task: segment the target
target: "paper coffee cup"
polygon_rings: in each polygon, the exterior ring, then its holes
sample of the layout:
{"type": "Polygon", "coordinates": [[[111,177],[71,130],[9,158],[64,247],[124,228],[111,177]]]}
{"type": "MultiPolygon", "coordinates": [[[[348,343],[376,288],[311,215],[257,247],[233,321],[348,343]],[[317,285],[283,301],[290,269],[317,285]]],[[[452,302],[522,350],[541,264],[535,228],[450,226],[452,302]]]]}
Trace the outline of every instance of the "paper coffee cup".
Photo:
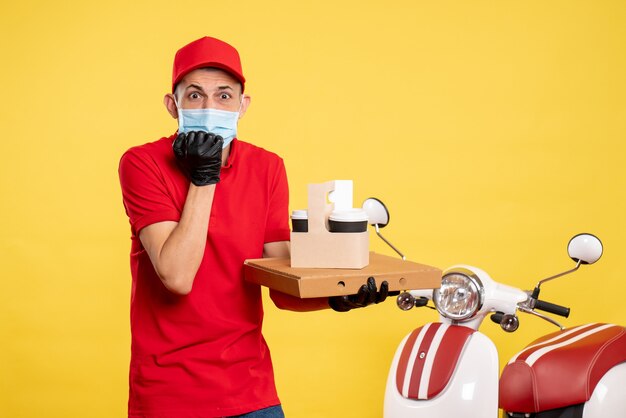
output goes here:
{"type": "Polygon", "coordinates": [[[308,214],[307,210],[294,210],[291,215],[292,225],[292,232],[308,232],[308,214]]]}
{"type": "Polygon", "coordinates": [[[347,210],[334,210],[329,217],[329,228],[330,232],[343,233],[358,233],[367,231],[368,220],[366,212],[361,209],[349,209],[347,210]]]}

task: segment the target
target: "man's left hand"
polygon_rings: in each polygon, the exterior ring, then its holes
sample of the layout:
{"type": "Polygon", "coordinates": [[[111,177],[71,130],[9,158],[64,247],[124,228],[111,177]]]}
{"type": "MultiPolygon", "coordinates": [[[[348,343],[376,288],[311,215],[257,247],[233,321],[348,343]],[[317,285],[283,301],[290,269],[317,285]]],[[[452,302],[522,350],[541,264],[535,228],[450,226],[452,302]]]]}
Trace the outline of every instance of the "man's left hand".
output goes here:
{"type": "Polygon", "coordinates": [[[380,291],[377,291],[376,283],[374,277],[368,277],[367,284],[363,284],[356,295],[338,296],[330,297],[328,301],[329,304],[332,309],[339,312],[345,312],[355,308],[361,308],[373,304],[377,304],[383,302],[389,294],[387,281],[383,281],[380,288],[380,291]]]}

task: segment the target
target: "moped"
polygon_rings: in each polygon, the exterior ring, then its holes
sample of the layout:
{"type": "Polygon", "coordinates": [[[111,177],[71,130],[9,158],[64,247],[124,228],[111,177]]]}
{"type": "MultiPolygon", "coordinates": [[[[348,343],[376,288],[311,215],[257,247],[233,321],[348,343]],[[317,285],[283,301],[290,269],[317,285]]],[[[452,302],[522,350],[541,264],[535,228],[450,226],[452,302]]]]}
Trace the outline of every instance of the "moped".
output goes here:
{"type": "MultiPolygon", "coordinates": [[[[582,265],[594,263],[602,256],[602,242],[592,234],[578,234],[568,242],[568,254],[576,263],[575,268],[539,281],[532,291],[526,291],[497,282],[481,269],[467,265],[456,265],[444,270],[439,289],[404,291],[397,296],[398,307],[403,310],[427,306],[432,302],[439,315],[439,322],[428,323],[412,331],[401,342],[393,359],[387,381],[384,403],[384,418],[450,418],[454,417],[497,418],[499,408],[503,410],[503,417],[546,418],[626,418],[626,332],[624,327],[611,324],[595,323],[566,328],[539,310],[568,318],[569,308],[539,299],[542,284],[575,271],[582,265]],[[506,332],[515,332],[519,326],[518,312],[534,315],[557,326],[560,330],[537,339],[513,357],[504,368],[499,379],[499,359],[495,344],[478,329],[488,315],[506,332]]],[[[363,206],[377,234],[405,259],[403,254],[380,234],[380,229],[388,224],[389,214],[384,204],[377,199],[369,198],[363,206]]]]}

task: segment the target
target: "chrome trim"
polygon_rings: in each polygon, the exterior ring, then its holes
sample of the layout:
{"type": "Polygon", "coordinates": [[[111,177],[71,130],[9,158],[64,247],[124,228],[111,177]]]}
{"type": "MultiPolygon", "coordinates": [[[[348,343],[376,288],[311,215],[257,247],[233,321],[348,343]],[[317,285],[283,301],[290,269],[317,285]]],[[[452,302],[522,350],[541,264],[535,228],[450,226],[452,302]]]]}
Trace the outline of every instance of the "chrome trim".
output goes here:
{"type": "Polygon", "coordinates": [[[576,265],[577,266],[572,269],[549,277],[544,279],[540,280],[536,286],[538,289],[544,283],[574,272],[580,268],[582,261],[578,260],[576,265]]]}
{"type": "Polygon", "coordinates": [[[406,260],[406,256],[401,252],[390,242],[381,234],[379,228],[379,224],[374,224],[376,234],[389,246],[400,256],[402,260],[406,260]]]}
{"type": "Polygon", "coordinates": [[[467,277],[478,290],[479,300],[477,308],[472,312],[466,315],[458,317],[451,317],[447,314],[441,311],[437,303],[437,299],[436,295],[441,289],[433,289],[433,302],[438,312],[443,316],[453,321],[462,322],[474,318],[484,305],[485,293],[484,285],[477,275],[471,270],[459,267],[445,271],[442,277],[442,284],[445,277],[452,274],[458,274],[467,277]]]}

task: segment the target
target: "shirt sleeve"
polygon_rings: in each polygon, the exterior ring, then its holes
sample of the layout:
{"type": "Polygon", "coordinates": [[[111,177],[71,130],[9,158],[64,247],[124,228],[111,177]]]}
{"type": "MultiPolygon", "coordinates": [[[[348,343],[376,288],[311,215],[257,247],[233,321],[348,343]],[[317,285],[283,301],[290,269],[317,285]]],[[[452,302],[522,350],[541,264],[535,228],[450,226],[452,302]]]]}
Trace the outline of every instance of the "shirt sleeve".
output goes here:
{"type": "Polygon", "coordinates": [[[289,194],[287,176],[283,160],[279,159],[275,173],[270,189],[269,206],[264,241],[266,243],[281,241],[290,241],[289,216],[288,210],[289,198],[289,194]]]}
{"type": "Polygon", "coordinates": [[[118,170],[121,186],[124,206],[130,222],[133,235],[137,237],[141,229],[154,223],[165,221],[180,221],[180,211],[175,205],[166,185],[161,171],[155,161],[147,155],[135,149],[131,149],[122,156],[118,170]]]}

